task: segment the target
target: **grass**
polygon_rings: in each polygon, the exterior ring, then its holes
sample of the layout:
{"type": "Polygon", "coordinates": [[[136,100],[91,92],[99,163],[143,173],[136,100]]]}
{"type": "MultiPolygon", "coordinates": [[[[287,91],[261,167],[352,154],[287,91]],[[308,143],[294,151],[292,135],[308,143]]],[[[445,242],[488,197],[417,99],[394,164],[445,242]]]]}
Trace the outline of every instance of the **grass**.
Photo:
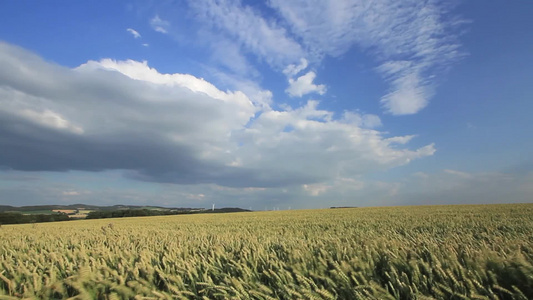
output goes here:
{"type": "Polygon", "coordinates": [[[321,210],[188,215],[92,220],[31,225],[3,225],[0,230],[0,299],[31,297],[39,299],[65,298],[86,299],[189,299],[533,299],[533,204],[508,205],[445,206],[335,209],[321,210]]]}

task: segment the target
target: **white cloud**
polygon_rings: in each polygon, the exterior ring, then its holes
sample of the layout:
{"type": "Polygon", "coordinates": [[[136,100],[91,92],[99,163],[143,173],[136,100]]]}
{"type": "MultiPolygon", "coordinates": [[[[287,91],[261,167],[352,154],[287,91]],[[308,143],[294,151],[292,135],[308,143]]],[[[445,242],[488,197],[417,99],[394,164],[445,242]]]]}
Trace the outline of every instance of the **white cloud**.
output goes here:
{"type": "MultiPolygon", "coordinates": [[[[443,0],[427,1],[408,0],[404,1],[382,0],[371,1],[355,0],[286,0],[271,0],[266,3],[278,14],[266,14],[253,5],[246,5],[243,1],[221,0],[188,0],[191,18],[187,20],[195,25],[187,27],[199,44],[207,44],[212,52],[212,60],[235,74],[247,77],[259,77],[252,65],[250,54],[254,55],[259,63],[267,62],[275,71],[281,71],[289,78],[296,76],[310,65],[319,64],[325,56],[340,57],[352,48],[356,47],[374,59],[377,66],[375,70],[389,86],[380,99],[384,110],[393,115],[415,114],[427,106],[434,93],[440,75],[463,56],[457,34],[461,22],[450,13],[451,5],[443,0]]],[[[151,21],[152,27],[161,32],[168,33],[169,23],[156,15],[151,21]]],[[[300,91],[304,86],[304,82],[300,82],[300,91]]]]}
{"type": "Polygon", "coordinates": [[[318,196],[325,193],[330,189],[332,188],[332,186],[321,184],[304,184],[302,186],[305,191],[309,193],[309,195],[314,196],[318,196]]]}
{"type": "Polygon", "coordinates": [[[220,37],[212,38],[211,39],[212,60],[225,69],[229,70],[231,73],[250,78],[259,77],[259,72],[255,69],[242,52],[239,44],[231,41],[228,39],[220,37]]]}
{"type": "Polygon", "coordinates": [[[140,38],[141,38],[141,35],[135,30],[131,28],[127,28],[126,30],[130,33],[132,34],[135,39],[140,38]]]}
{"type": "Polygon", "coordinates": [[[254,104],[256,106],[262,110],[271,110],[271,105],[273,102],[273,95],[270,90],[266,90],[262,88],[254,81],[249,78],[244,78],[238,74],[236,75],[229,74],[225,72],[221,72],[220,70],[213,68],[205,67],[213,77],[216,78],[218,82],[233,89],[239,90],[243,92],[254,104]]]}
{"type": "Polygon", "coordinates": [[[390,147],[391,142],[381,137],[378,131],[363,129],[356,124],[351,124],[335,120],[332,112],[318,109],[318,101],[309,101],[306,105],[295,109],[288,109],[284,111],[274,111],[264,112],[237,137],[242,144],[237,151],[243,165],[259,169],[266,175],[271,172],[276,173],[282,178],[308,178],[306,184],[315,183],[339,177],[348,178],[368,172],[403,165],[414,159],[432,155],[435,150],[432,144],[413,151],[403,149],[399,150],[390,147]]]}
{"type": "Polygon", "coordinates": [[[242,5],[239,1],[219,0],[221,1],[207,0],[191,0],[188,5],[196,14],[196,20],[204,23],[211,29],[215,29],[215,34],[224,34],[241,44],[243,47],[276,68],[280,68],[294,62],[303,57],[305,52],[299,43],[292,39],[286,29],[281,26],[273,19],[266,19],[258,12],[249,6],[242,5]]]}
{"type": "Polygon", "coordinates": [[[415,136],[416,135],[408,135],[406,136],[398,136],[386,139],[389,143],[404,144],[405,144],[412,140],[415,136]]]}
{"type": "Polygon", "coordinates": [[[450,19],[447,13],[449,9],[446,3],[439,1],[422,2],[415,0],[400,1],[384,0],[371,1],[349,0],[335,1],[273,0],[268,3],[278,11],[291,28],[292,33],[301,38],[305,47],[310,49],[307,54],[320,57],[324,55],[339,56],[354,46],[369,52],[381,66],[376,69],[390,85],[390,90],[381,100],[386,110],[394,115],[411,114],[416,113],[425,107],[432,96],[435,83],[434,75],[438,75],[461,57],[457,37],[452,31],[460,22],[450,19]]]}
{"type": "MultiPolygon", "coordinates": [[[[145,62],[112,60],[90,61],[73,70],[49,63],[23,49],[0,43],[0,114],[0,165],[16,170],[53,171],[77,170],[86,171],[121,170],[127,178],[138,180],[177,183],[185,186],[210,184],[231,187],[266,188],[255,192],[267,194],[284,189],[302,190],[302,185],[317,188],[373,172],[407,164],[413,160],[432,155],[436,148],[431,144],[413,150],[398,146],[400,140],[406,144],[411,137],[383,137],[384,133],[370,129],[380,124],[378,116],[361,115],[357,122],[347,122],[346,118],[336,119],[333,112],[318,108],[319,102],[310,100],[303,106],[275,110],[260,101],[252,100],[240,91],[222,91],[206,80],[187,74],[162,74],[145,62]]],[[[191,194],[208,194],[191,187],[191,194]]]]}
{"type": "Polygon", "coordinates": [[[151,27],[156,31],[165,34],[167,34],[170,26],[170,22],[167,21],[160,18],[159,15],[157,15],[151,19],[150,22],[151,27]]]}
{"type": "Polygon", "coordinates": [[[297,64],[291,64],[286,67],[283,71],[283,72],[287,77],[291,77],[295,76],[308,67],[308,62],[305,58],[301,58],[300,60],[300,64],[296,65],[297,64]]]}
{"type": "Polygon", "coordinates": [[[380,118],[379,117],[379,116],[371,114],[364,114],[362,118],[362,122],[361,126],[363,127],[370,128],[374,128],[382,126],[382,123],[380,118]]]}
{"type": "Polygon", "coordinates": [[[433,95],[431,86],[423,85],[417,73],[411,73],[394,79],[391,83],[392,87],[392,91],[382,97],[381,102],[387,110],[389,112],[395,115],[415,114],[425,107],[428,103],[428,98],[433,95]]]}
{"type": "Polygon", "coordinates": [[[326,90],[326,86],[322,84],[317,85],[313,83],[314,79],[316,78],[316,74],[314,71],[310,71],[296,79],[292,78],[297,75],[308,67],[308,62],[305,58],[301,58],[299,64],[289,64],[282,72],[288,77],[289,87],[284,91],[292,97],[301,97],[307,94],[312,93],[317,93],[321,95],[325,94],[326,90]]]}
{"type": "Polygon", "coordinates": [[[311,71],[299,77],[295,80],[289,77],[289,87],[285,90],[290,96],[295,97],[301,97],[304,95],[311,93],[317,93],[321,95],[326,94],[326,86],[322,84],[316,85],[313,82],[316,76],[315,72],[311,71]]]}
{"type": "Polygon", "coordinates": [[[69,121],[65,119],[59,114],[50,110],[46,109],[42,112],[29,109],[24,109],[14,113],[26,118],[31,121],[47,127],[50,127],[55,129],[66,130],[78,134],[83,134],[83,128],[74,125],[69,121]]]}
{"type": "Polygon", "coordinates": [[[62,194],[64,196],[77,196],[81,195],[81,193],[77,191],[63,191],[62,194]]]}
{"type": "Polygon", "coordinates": [[[381,120],[378,115],[368,114],[360,114],[356,112],[345,111],[343,114],[342,121],[348,123],[354,124],[360,127],[370,128],[374,128],[382,126],[382,124],[381,120]]]}
{"type": "Polygon", "coordinates": [[[76,68],[81,71],[98,69],[100,68],[117,71],[135,80],[140,80],[156,84],[170,86],[179,86],[190,90],[197,93],[205,94],[214,99],[237,103],[247,110],[246,116],[248,116],[256,110],[248,98],[241,91],[233,92],[223,92],[210,83],[200,78],[187,74],[161,74],[155,69],[149,67],[147,61],[140,62],[132,60],[122,61],[118,61],[110,59],[104,59],[98,62],[94,61],[90,61],[76,68]]]}

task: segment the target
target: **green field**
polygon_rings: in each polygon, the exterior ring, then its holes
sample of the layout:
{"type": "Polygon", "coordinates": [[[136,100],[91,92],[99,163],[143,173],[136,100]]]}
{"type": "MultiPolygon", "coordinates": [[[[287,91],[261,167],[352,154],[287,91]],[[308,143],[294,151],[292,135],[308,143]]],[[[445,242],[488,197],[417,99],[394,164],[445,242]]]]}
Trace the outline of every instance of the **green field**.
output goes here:
{"type": "Polygon", "coordinates": [[[41,299],[65,298],[82,299],[533,299],[533,204],[513,205],[439,206],[341,209],[188,215],[75,221],[71,222],[16,225],[5,225],[0,228],[0,295],[0,299],[36,298],[41,299]]]}
{"type": "Polygon", "coordinates": [[[32,211],[27,211],[19,212],[19,213],[32,215],[37,214],[56,214],[58,213],[51,210],[34,210],[32,211]]]}

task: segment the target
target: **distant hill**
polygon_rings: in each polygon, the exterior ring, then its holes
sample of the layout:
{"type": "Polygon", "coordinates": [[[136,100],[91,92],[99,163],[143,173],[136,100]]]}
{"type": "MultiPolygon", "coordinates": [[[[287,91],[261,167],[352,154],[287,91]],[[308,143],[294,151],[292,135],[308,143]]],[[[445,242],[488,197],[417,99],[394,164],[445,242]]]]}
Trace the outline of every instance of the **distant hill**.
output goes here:
{"type": "Polygon", "coordinates": [[[0,205],[0,212],[7,211],[9,211],[13,209],[13,207],[12,206],[0,205]]]}
{"type": "Polygon", "coordinates": [[[173,208],[154,206],[145,206],[123,205],[104,206],[100,206],[81,204],[73,204],[69,205],[43,205],[23,206],[19,207],[3,205],[0,205],[0,212],[23,212],[55,210],[117,210],[138,209],[171,210],[181,210],[185,211],[192,210],[198,210],[198,208],[173,208]]]}
{"type": "Polygon", "coordinates": [[[99,211],[133,210],[150,210],[178,212],[196,212],[215,213],[238,212],[245,212],[250,210],[238,208],[219,208],[214,210],[201,208],[187,208],[179,207],[181,208],[173,207],[174,208],[155,206],[146,206],[124,205],[100,206],[81,204],[72,204],[70,205],[43,205],[23,206],[19,207],[4,205],[0,205],[0,212],[9,212],[32,213],[37,212],[42,213],[46,213],[46,210],[53,214],[53,210],[76,210],[99,211]]]}

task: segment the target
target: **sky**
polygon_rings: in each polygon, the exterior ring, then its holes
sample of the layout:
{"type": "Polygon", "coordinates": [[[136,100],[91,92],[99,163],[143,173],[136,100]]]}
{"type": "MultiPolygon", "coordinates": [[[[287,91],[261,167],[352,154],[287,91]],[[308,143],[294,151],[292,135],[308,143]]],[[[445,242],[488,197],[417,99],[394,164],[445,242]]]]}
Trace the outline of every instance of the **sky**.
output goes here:
{"type": "Polygon", "coordinates": [[[20,1],[0,1],[0,204],[17,206],[46,204],[153,205],[172,207],[240,207],[256,210],[324,208],[334,206],[379,206],[533,202],[533,129],[531,123],[533,100],[533,1],[339,0],[295,0],[243,1],[221,0],[133,1],[20,1]]]}

